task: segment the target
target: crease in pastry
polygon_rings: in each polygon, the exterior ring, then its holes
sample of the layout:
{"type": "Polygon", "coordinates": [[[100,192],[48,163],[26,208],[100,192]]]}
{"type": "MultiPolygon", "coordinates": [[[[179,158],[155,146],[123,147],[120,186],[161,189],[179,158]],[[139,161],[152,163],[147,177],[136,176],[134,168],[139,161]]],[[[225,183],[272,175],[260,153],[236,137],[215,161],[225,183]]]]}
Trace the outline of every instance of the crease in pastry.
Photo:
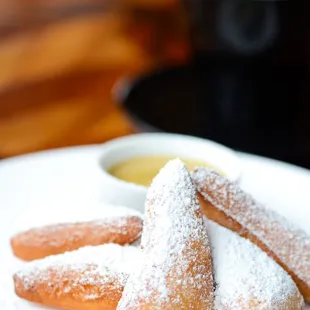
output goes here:
{"type": "Polygon", "coordinates": [[[78,250],[48,257],[35,261],[26,264],[25,267],[14,275],[14,279],[15,291],[18,296],[29,301],[62,309],[83,310],[115,310],[130,272],[134,269],[136,264],[138,264],[140,251],[137,247],[129,246],[122,246],[115,244],[104,244],[106,245],[84,247],[78,250]]]}
{"type": "Polygon", "coordinates": [[[191,175],[200,195],[200,202],[204,215],[208,218],[250,240],[264,251],[287,271],[296,283],[299,289],[306,301],[310,302],[310,237],[304,232],[293,225],[287,220],[273,211],[265,208],[255,201],[252,197],[241,190],[237,184],[233,183],[226,178],[211,170],[204,168],[196,168],[191,175]]]}
{"type": "Polygon", "coordinates": [[[106,243],[116,243],[122,245],[129,244],[138,239],[141,235],[143,223],[139,216],[116,216],[85,222],[68,223],[54,224],[31,229],[20,233],[14,236],[11,240],[11,245],[14,255],[26,261],[43,258],[50,255],[60,254],[69,251],[75,250],[84,246],[105,244],[106,243]]]}
{"type": "Polygon", "coordinates": [[[215,297],[215,310],[298,310],[303,309],[304,301],[296,285],[289,275],[272,259],[264,252],[248,240],[225,228],[220,226],[212,221],[205,219],[212,252],[214,276],[216,284],[215,297]]]}
{"type": "Polygon", "coordinates": [[[131,273],[118,306],[117,310],[150,309],[169,309],[176,310],[194,309],[212,310],[214,301],[214,290],[210,250],[208,238],[199,204],[197,198],[196,191],[186,167],[180,160],[176,159],[167,164],[154,179],[147,193],[145,222],[142,237],[142,246],[141,265],[131,273]]]}

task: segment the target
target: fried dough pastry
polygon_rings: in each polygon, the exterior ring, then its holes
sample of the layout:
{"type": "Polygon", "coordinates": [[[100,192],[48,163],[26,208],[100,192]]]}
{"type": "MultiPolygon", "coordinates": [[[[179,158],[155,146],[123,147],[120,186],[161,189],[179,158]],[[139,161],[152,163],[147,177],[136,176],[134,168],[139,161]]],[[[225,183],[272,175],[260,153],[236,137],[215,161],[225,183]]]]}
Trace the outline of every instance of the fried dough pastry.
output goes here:
{"type": "Polygon", "coordinates": [[[32,229],[18,234],[11,239],[11,246],[14,254],[18,257],[24,260],[29,261],[46,257],[46,256],[53,255],[75,250],[87,245],[98,245],[108,243],[116,243],[122,245],[132,243],[140,237],[142,230],[143,223],[141,218],[137,216],[118,216],[116,217],[108,217],[105,219],[87,222],[67,223],[51,225],[32,229]]]}
{"type": "Polygon", "coordinates": [[[295,227],[286,220],[272,210],[268,210],[259,204],[251,197],[245,193],[234,183],[215,172],[205,168],[199,168],[192,172],[192,178],[197,188],[199,193],[200,202],[204,215],[208,218],[250,240],[264,251],[278,263],[288,272],[296,283],[300,291],[306,300],[310,303],[310,237],[304,232],[295,227]]]}
{"type": "Polygon", "coordinates": [[[115,310],[116,308],[129,274],[137,262],[139,249],[132,246],[122,246],[115,244],[107,244],[94,247],[91,246],[63,254],[52,256],[39,260],[28,263],[23,270],[17,272],[14,276],[15,291],[18,296],[29,301],[39,303],[46,306],[56,307],[61,309],[82,310],[115,310]]]}
{"type": "Polygon", "coordinates": [[[132,310],[136,309],[145,310],[157,309],[182,310],[188,309],[203,310],[213,309],[214,293],[211,258],[209,243],[195,189],[185,165],[179,160],[172,160],[164,167],[154,179],[148,191],[146,203],[146,212],[141,244],[142,252],[140,267],[133,271],[128,280],[117,308],[119,310],[132,310]]]}
{"type": "Polygon", "coordinates": [[[272,259],[260,249],[248,240],[239,236],[235,233],[207,219],[207,225],[206,225],[211,246],[214,272],[214,276],[216,284],[215,297],[215,310],[256,310],[260,309],[269,310],[299,310],[303,309],[304,301],[296,285],[289,275],[272,259]]]}
{"type": "MultiPolygon", "coordinates": [[[[15,288],[17,295],[27,300],[62,309],[77,310],[115,310],[121,296],[129,274],[138,267],[143,255],[139,249],[131,246],[124,247],[112,244],[102,245],[102,246],[82,248],[76,251],[50,257],[32,262],[28,264],[14,276],[15,288]]],[[[303,299],[291,277],[277,264],[262,251],[249,241],[207,219],[207,232],[210,240],[212,255],[214,279],[216,284],[214,310],[301,310],[303,305],[303,299]]]]}

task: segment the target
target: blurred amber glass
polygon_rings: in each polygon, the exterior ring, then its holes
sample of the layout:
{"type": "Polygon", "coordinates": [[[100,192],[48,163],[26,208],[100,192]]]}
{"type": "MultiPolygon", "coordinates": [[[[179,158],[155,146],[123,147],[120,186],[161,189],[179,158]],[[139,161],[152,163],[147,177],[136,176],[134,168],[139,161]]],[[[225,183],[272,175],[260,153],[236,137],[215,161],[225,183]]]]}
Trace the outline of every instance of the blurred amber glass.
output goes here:
{"type": "Polygon", "coordinates": [[[133,130],[111,99],[111,90],[116,80],[125,75],[135,75],[159,66],[164,66],[187,61],[189,56],[188,29],[184,11],[179,2],[175,0],[57,0],[53,1],[41,0],[0,0],[0,158],[50,148],[72,145],[102,142],[120,135],[128,134],[133,130]]]}

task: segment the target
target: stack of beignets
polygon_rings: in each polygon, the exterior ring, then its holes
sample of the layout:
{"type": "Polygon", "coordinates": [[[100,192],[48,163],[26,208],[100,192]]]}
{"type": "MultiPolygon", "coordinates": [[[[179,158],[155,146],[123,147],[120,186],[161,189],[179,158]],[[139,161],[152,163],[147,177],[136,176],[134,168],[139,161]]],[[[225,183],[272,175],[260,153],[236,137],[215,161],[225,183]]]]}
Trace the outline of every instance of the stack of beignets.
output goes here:
{"type": "MultiPolygon", "coordinates": [[[[101,239],[87,222],[88,230],[82,230],[82,238],[71,247],[59,246],[61,240],[66,244],[70,244],[68,231],[74,234],[74,227],[80,227],[81,223],[63,226],[53,234],[53,230],[49,229],[49,234],[43,233],[44,229],[25,232],[12,238],[12,247],[19,257],[29,260],[41,257],[46,257],[27,263],[25,267],[14,275],[15,290],[17,295],[26,300],[63,309],[76,310],[137,310],[163,309],[228,310],[295,310],[302,309],[305,303],[292,277],[307,300],[309,295],[304,284],[310,275],[310,271],[306,270],[308,255],[298,256],[300,260],[297,279],[295,269],[286,267],[288,262],[296,262],[290,249],[284,247],[271,251],[272,241],[277,239],[274,235],[267,238],[269,248],[251,236],[260,237],[280,231],[269,229],[272,225],[257,225],[261,219],[271,219],[268,215],[255,220],[254,216],[250,217],[254,226],[248,225],[248,218],[244,220],[236,227],[236,218],[242,218],[252,211],[254,202],[233,184],[224,178],[206,169],[195,170],[191,176],[182,162],[178,159],[170,162],[163,168],[154,180],[148,191],[143,229],[141,217],[126,217],[121,220],[125,229],[115,230],[115,220],[109,233],[109,225],[105,224],[101,239]],[[39,234],[45,242],[44,251],[36,251],[31,255],[32,240],[38,240],[39,234]],[[140,237],[142,229],[141,249],[130,244],[140,237]],[[56,247],[51,246],[49,240],[57,240],[56,247]],[[283,257],[292,257],[283,263],[283,257]],[[195,186],[199,192],[199,205],[195,186]],[[301,269],[307,273],[300,276],[301,269]],[[250,240],[238,236],[234,231],[250,240]],[[261,231],[249,231],[255,228],[261,231]]],[[[295,240],[299,246],[302,239],[307,246],[307,237],[298,231],[290,229],[284,237],[290,236],[288,243],[296,250],[295,240]]],[[[279,225],[278,216],[273,215],[272,222],[279,225]]],[[[280,241],[277,245],[284,246],[285,242],[280,241]]],[[[256,207],[267,213],[262,207],[256,207]]]]}

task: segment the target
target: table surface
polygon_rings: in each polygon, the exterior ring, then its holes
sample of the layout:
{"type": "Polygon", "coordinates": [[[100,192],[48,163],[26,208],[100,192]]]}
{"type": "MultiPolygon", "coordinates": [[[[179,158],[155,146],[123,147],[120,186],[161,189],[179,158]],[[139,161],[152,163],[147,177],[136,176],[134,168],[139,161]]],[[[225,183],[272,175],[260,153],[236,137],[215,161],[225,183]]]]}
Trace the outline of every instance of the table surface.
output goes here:
{"type": "Polygon", "coordinates": [[[134,76],[160,65],[183,62],[188,57],[188,50],[184,27],[179,19],[178,7],[170,8],[174,5],[173,0],[149,1],[135,0],[136,5],[135,9],[127,10],[116,9],[105,10],[96,9],[93,13],[61,19],[56,22],[42,23],[18,32],[18,27],[0,33],[0,159],[39,150],[68,146],[103,142],[112,138],[132,133],[131,125],[112,99],[111,91],[116,81],[124,76],[134,76]]]}

